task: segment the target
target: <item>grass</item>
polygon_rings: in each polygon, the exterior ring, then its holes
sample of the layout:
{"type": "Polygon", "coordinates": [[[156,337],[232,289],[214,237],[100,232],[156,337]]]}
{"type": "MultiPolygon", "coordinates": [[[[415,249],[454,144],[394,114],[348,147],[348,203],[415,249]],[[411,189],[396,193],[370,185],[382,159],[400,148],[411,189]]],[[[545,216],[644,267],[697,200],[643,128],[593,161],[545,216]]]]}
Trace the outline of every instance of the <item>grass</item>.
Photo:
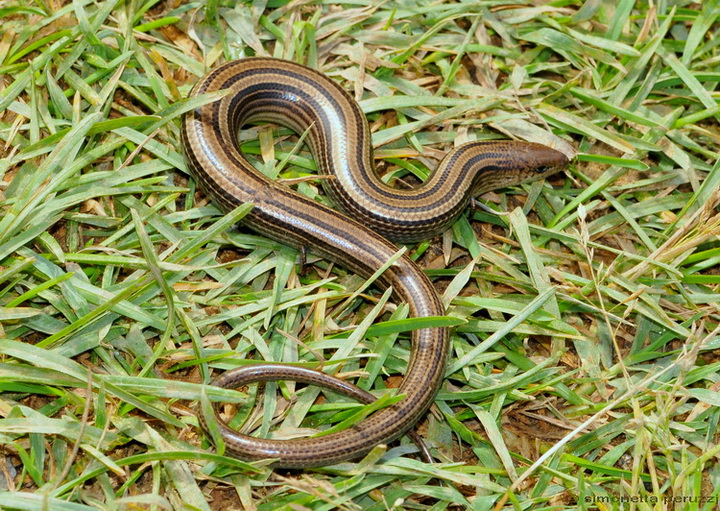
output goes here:
{"type": "MultiPolygon", "coordinates": [[[[0,507],[4,509],[532,509],[716,509],[720,495],[719,390],[720,180],[718,2],[458,2],[261,2],[43,2],[10,1],[0,4],[0,195],[0,507]],[[218,454],[198,427],[197,417],[211,400],[225,402],[236,426],[287,437],[357,420],[363,409],[337,396],[287,382],[236,392],[206,386],[211,375],[258,359],[301,363],[346,375],[381,396],[397,385],[409,357],[407,309],[345,270],[311,257],[301,272],[297,252],[233,226],[248,208],[223,216],[189,180],[179,147],[178,118],[198,103],[184,99],[198,76],[227,59],[256,54],[288,58],[319,68],[357,96],[372,125],[378,169],[390,180],[424,178],[454,141],[511,137],[544,142],[577,154],[570,171],[544,183],[488,194],[482,200],[499,214],[473,210],[443,236],[407,248],[433,278],[456,324],[446,382],[420,431],[439,463],[422,463],[408,439],[377,448],[364,460],[304,471],[272,471],[263,463],[248,464],[218,454]]],[[[294,180],[299,190],[324,202],[310,156],[285,129],[260,127],[242,134],[242,147],[261,170],[294,180]]]]}

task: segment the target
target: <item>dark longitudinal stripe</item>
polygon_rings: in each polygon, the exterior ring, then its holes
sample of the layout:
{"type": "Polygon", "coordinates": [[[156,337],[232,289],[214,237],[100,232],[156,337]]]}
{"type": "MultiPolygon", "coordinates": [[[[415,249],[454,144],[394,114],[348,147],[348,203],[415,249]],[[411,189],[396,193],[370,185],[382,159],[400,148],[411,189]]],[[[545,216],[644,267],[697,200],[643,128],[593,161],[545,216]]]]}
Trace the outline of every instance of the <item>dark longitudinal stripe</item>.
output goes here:
{"type": "MultiPolygon", "coordinates": [[[[225,210],[251,200],[256,207],[243,219],[252,229],[282,242],[309,248],[368,278],[396,253],[396,247],[368,228],[404,241],[427,236],[446,227],[468,198],[477,175],[494,169],[493,176],[503,173],[496,181],[501,184],[535,175],[536,168],[563,166],[566,160],[542,146],[474,143],[461,146],[452,151],[425,185],[415,192],[393,190],[378,180],[373,171],[367,125],[357,104],[335,83],[316,72],[293,63],[265,58],[242,60],[219,67],[196,86],[193,95],[228,88],[234,90],[232,95],[187,114],[183,119],[182,142],[191,170],[199,183],[225,210]],[[336,172],[331,194],[343,203],[352,218],[340,217],[338,213],[274,182],[256,171],[238,151],[236,130],[247,119],[269,119],[297,129],[311,125],[310,144],[317,161],[329,173],[336,172]]],[[[289,441],[260,439],[240,434],[219,421],[218,426],[229,453],[249,460],[277,458],[280,466],[292,467],[315,466],[361,456],[380,443],[387,443],[409,429],[428,409],[442,381],[448,348],[448,331],[443,328],[425,328],[412,331],[412,350],[405,378],[398,391],[406,398],[370,416],[348,430],[316,438],[302,438],[289,441]]],[[[442,315],[443,304],[426,275],[409,259],[403,256],[385,270],[378,282],[393,289],[397,298],[406,301],[414,318],[442,315]]],[[[372,399],[359,388],[318,371],[276,364],[264,364],[225,372],[215,384],[234,387],[256,380],[296,379],[331,388],[362,401],[372,399]]]]}

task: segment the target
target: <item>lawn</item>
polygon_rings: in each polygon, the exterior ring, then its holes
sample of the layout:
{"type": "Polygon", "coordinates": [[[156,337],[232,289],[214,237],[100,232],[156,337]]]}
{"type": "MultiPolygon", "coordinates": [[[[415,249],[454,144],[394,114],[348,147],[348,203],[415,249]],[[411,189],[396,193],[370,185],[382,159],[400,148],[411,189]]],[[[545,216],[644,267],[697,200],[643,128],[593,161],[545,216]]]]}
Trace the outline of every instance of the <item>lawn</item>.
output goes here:
{"type": "MultiPolygon", "coordinates": [[[[0,509],[108,509],[338,509],[717,510],[720,500],[720,358],[720,128],[720,30],[718,2],[502,1],[298,1],[208,2],[11,0],[0,4],[0,509]],[[378,446],[364,459],[305,470],[284,470],[228,458],[210,442],[197,420],[216,401],[242,430],[283,438],[317,433],[341,422],[353,424],[370,410],[346,398],[289,381],[228,391],[207,385],[213,376],[255,360],[297,363],[338,375],[390,399],[407,366],[413,323],[406,306],[341,266],[284,246],[237,225],[249,206],[223,214],[190,178],[180,145],[180,118],[207,99],[186,99],[195,81],[222,62],[251,55],[282,57],[319,69],[357,98],[371,125],[378,173],[398,187],[423,181],[453,145],[470,140],[518,139],[545,143],[575,156],[569,169],[544,181],[489,192],[442,236],[404,247],[432,279],[448,310],[437,322],[453,325],[447,377],[430,412],[416,427],[437,462],[426,464],[409,438],[378,446]]],[[[240,147],[259,170],[328,205],[308,149],[288,129],[264,125],[242,131],[240,147]]]]}

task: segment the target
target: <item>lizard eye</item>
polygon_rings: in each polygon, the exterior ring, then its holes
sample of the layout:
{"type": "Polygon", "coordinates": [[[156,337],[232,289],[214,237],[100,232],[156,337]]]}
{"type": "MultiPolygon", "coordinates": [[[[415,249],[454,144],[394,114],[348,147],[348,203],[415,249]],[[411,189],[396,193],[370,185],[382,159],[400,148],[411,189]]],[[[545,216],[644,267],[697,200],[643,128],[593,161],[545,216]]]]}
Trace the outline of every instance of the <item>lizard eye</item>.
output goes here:
{"type": "Polygon", "coordinates": [[[539,174],[543,174],[550,170],[550,167],[548,166],[540,166],[535,169],[535,173],[539,174]]]}

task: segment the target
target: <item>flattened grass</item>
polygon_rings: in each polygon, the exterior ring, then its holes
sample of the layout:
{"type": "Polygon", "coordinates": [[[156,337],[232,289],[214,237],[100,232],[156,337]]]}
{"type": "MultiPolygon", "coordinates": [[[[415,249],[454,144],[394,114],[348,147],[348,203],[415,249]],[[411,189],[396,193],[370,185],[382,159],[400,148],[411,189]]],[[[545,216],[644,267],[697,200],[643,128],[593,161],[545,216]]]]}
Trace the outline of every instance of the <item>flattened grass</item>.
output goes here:
{"type": "MultiPolygon", "coordinates": [[[[681,5],[562,1],[543,4],[495,2],[425,3],[399,2],[291,3],[281,0],[234,5],[228,3],[80,2],[62,5],[10,3],[0,6],[0,140],[0,439],[0,507],[11,509],[197,508],[291,509],[609,509],[624,501],[634,509],[666,509],[685,498],[679,509],[716,509],[718,496],[718,337],[720,200],[717,1],[681,5]],[[284,438],[358,421],[369,409],[290,381],[234,392],[206,386],[212,374],[260,359],[324,367],[390,399],[409,357],[408,331],[419,326],[389,294],[312,255],[302,267],[294,250],[235,227],[249,207],[223,215],[195,188],[179,149],[178,121],[182,113],[214,97],[184,99],[198,76],[225,60],[255,54],[287,58],[319,68],[356,96],[371,124],[378,168],[388,182],[423,180],[455,141],[512,137],[545,143],[577,155],[569,171],[546,182],[492,193],[482,198],[487,208],[470,211],[443,236],[406,248],[438,284],[448,315],[428,321],[452,327],[452,352],[445,383],[420,431],[439,462],[424,464],[408,439],[375,449],[366,459],[308,471],[278,471],[226,457],[209,445],[196,420],[215,401],[224,401],[236,427],[284,438]]],[[[241,134],[241,147],[262,171],[325,203],[310,155],[286,129],[259,127],[241,134]]]]}

